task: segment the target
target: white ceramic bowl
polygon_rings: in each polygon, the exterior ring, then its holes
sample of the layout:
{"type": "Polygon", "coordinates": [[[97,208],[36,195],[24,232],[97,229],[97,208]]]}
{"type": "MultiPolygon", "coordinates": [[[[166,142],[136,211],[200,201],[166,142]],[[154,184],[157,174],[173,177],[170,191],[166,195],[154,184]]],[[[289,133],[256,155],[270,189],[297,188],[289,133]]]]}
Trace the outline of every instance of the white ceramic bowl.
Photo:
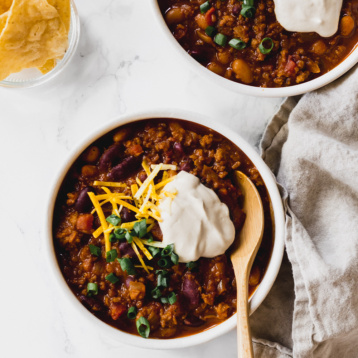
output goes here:
{"type": "Polygon", "coordinates": [[[161,110],[152,112],[137,113],[116,118],[102,128],[98,129],[78,146],[69,156],[67,161],[60,170],[52,189],[47,208],[48,215],[46,225],[46,231],[47,256],[49,263],[60,289],[77,310],[79,315],[93,324],[97,329],[123,343],[138,347],[154,349],[171,349],[188,347],[209,341],[233,329],[236,325],[236,314],[217,326],[203,332],[183,338],[165,339],[146,339],[126,333],[110,326],[98,319],[83,306],[71,291],[62,274],[58,264],[53,243],[52,226],[54,206],[58,192],[62,182],[71,166],[82,152],[86,148],[96,140],[118,126],[144,119],[157,118],[171,118],[191,121],[211,128],[220,133],[238,146],[250,159],[260,172],[270,196],[274,215],[274,224],[275,230],[274,245],[269,265],[262,281],[250,300],[250,314],[255,311],[265,298],[274,283],[280,267],[284,250],[284,215],[282,202],[275,179],[270,170],[253,148],[235,132],[199,114],[178,110],[161,110]]]}
{"type": "Polygon", "coordinates": [[[279,88],[265,88],[246,85],[232,81],[218,75],[207,69],[193,58],[185,51],[174,37],[168,27],[161,13],[157,0],[149,0],[153,14],[164,35],[173,47],[181,56],[183,63],[187,63],[191,68],[210,80],[215,84],[222,86],[230,90],[247,95],[266,97],[284,97],[293,96],[309,92],[324,86],[332,82],[341,76],[358,63],[358,47],[357,45],[344,61],[327,73],[313,80],[292,86],[279,88]]]}

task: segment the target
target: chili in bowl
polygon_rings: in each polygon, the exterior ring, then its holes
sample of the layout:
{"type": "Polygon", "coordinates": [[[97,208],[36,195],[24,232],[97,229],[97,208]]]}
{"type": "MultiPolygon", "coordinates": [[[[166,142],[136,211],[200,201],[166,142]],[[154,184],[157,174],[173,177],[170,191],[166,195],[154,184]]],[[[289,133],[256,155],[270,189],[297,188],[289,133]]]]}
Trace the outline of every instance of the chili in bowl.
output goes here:
{"type": "MultiPolygon", "coordinates": [[[[151,0],[154,14],[169,40],[199,72],[225,87],[245,94],[272,97],[289,96],[304,93],[328,84],[349,70],[358,60],[357,44],[358,40],[358,0],[343,0],[341,8],[336,6],[335,12],[323,7],[321,17],[319,9],[310,19],[310,13],[301,9],[310,8],[308,5],[323,4],[308,0],[307,6],[303,4],[297,9],[290,10],[283,0],[207,0],[151,0]],[[306,27],[298,19],[302,12],[312,23],[326,25],[306,27]],[[294,26],[301,31],[286,30],[283,26],[290,29],[290,15],[294,26]],[[327,22],[334,31],[327,31],[327,22]],[[330,14],[331,22],[324,20],[330,14]],[[282,24],[277,20],[278,15],[282,24]],[[313,31],[319,31],[321,35],[313,31]]],[[[290,0],[291,7],[302,3],[290,0]]]]}
{"type": "Polygon", "coordinates": [[[245,216],[241,208],[243,197],[234,179],[234,170],[240,170],[250,177],[258,189],[265,209],[265,229],[264,238],[252,269],[249,283],[251,312],[255,310],[266,296],[276,277],[282,260],[284,223],[282,203],[272,174],[254,150],[236,134],[199,115],[180,111],[170,112],[162,111],[123,117],[98,132],[77,149],[59,175],[49,204],[48,231],[49,255],[54,272],[62,289],[85,316],[98,323],[102,329],[123,342],[147,348],[178,348],[202,343],[220,335],[235,327],[236,297],[235,280],[229,256],[231,244],[244,224],[245,216]]]}

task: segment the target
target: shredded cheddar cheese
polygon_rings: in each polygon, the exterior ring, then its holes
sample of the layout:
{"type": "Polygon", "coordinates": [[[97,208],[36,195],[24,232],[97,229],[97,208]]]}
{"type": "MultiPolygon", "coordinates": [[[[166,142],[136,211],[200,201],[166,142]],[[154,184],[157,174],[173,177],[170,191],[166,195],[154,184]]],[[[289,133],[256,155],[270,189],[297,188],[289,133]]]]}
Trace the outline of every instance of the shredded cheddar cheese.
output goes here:
{"type": "MultiPolygon", "coordinates": [[[[125,183],[116,182],[94,181],[92,186],[99,186],[104,192],[97,195],[92,192],[88,193],[94,207],[92,214],[97,213],[101,225],[92,233],[93,237],[96,238],[103,234],[105,243],[106,252],[111,251],[111,244],[109,238],[111,234],[114,230],[121,229],[129,231],[134,230],[135,224],[146,218],[147,230],[148,234],[153,229],[156,223],[162,221],[160,211],[158,208],[159,201],[164,195],[174,200],[176,193],[164,191],[161,189],[175,177],[169,177],[167,170],[177,170],[177,166],[163,163],[149,166],[144,160],[142,166],[147,175],[146,180],[142,183],[138,177],[136,180],[137,184],[133,184],[128,187],[125,183]],[[106,218],[102,208],[106,204],[112,205],[112,213],[120,217],[120,213],[123,207],[124,207],[135,213],[137,220],[119,224],[118,226],[114,226],[106,221],[106,218]],[[124,193],[112,192],[108,187],[119,188],[127,188],[124,193]],[[160,171],[164,171],[162,177],[156,185],[154,181],[160,171]]],[[[145,238],[136,237],[131,234],[133,238],[131,245],[141,264],[134,267],[143,268],[147,273],[154,268],[146,265],[140,252],[140,250],[148,261],[154,258],[145,246],[164,247],[162,243],[157,241],[148,242],[145,238]]]]}

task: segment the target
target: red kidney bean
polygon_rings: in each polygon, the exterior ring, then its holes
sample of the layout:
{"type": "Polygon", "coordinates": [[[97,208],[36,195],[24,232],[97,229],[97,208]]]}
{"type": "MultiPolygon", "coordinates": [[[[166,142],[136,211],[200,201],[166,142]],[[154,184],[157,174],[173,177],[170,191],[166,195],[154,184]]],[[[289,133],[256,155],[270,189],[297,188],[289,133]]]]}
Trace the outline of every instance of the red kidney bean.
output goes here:
{"type": "Polygon", "coordinates": [[[194,275],[190,273],[186,273],[184,276],[182,286],[182,292],[183,296],[187,299],[188,303],[192,306],[197,306],[199,303],[200,296],[199,291],[199,287],[196,281],[195,282],[195,277],[194,275]]]}
{"type": "Polygon", "coordinates": [[[112,169],[108,175],[109,179],[111,180],[118,181],[123,180],[130,176],[135,170],[138,170],[141,162],[141,158],[132,156],[125,158],[121,163],[112,168],[112,169]]]}
{"type": "Polygon", "coordinates": [[[127,256],[131,258],[136,256],[136,255],[131,245],[126,242],[123,242],[119,244],[119,249],[122,257],[123,256],[127,256]]]}
{"type": "Polygon", "coordinates": [[[236,16],[238,16],[240,13],[240,6],[241,5],[237,4],[233,6],[232,10],[232,14],[236,16]]]}
{"type": "Polygon", "coordinates": [[[206,322],[202,320],[195,316],[187,316],[185,320],[184,319],[184,324],[187,326],[193,327],[197,327],[202,325],[206,322]]]}
{"type": "Polygon", "coordinates": [[[176,155],[180,155],[181,156],[185,154],[184,151],[183,145],[179,142],[175,142],[173,146],[174,151],[176,155]]]}
{"type": "Polygon", "coordinates": [[[123,222],[128,222],[136,220],[134,212],[125,207],[123,207],[120,214],[123,222]]]}
{"type": "Polygon", "coordinates": [[[115,144],[111,146],[101,155],[99,162],[99,168],[102,172],[108,169],[108,167],[113,166],[120,158],[121,153],[122,155],[122,148],[123,148],[122,144],[115,144]]]}
{"type": "Polygon", "coordinates": [[[187,171],[185,172],[190,172],[191,168],[191,164],[190,159],[186,158],[180,163],[179,169],[180,167],[180,170],[187,171]]]}
{"type": "Polygon", "coordinates": [[[125,280],[125,284],[129,289],[130,283],[134,281],[134,277],[132,276],[128,276],[125,280]]]}
{"type": "Polygon", "coordinates": [[[75,210],[81,213],[83,213],[91,211],[93,206],[91,201],[88,195],[88,192],[94,192],[94,189],[91,187],[85,187],[85,188],[81,190],[76,201],[74,205],[75,210]]]}

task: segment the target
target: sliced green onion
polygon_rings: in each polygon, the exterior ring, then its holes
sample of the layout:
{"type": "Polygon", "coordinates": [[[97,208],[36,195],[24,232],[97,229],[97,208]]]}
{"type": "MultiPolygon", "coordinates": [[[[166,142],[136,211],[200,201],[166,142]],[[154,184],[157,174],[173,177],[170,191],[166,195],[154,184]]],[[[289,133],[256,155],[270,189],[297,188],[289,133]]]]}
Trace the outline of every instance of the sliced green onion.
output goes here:
{"type": "Polygon", "coordinates": [[[106,260],[107,262],[111,262],[115,260],[116,259],[118,255],[116,249],[112,249],[112,250],[106,252],[106,260]]]}
{"type": "Polygon", "coordinates": [[[191,270],[197,267],[198,265],[198,263],[194,261],[189,261],[191,262],[186,263],[186,267],[190,269],[191,270]]]}
{"type": "Polygon", "coordinates": [[[114,284],[118,282],[119,280],[119,278],[113,273],[108,274],[105,278],[105,279],[114,284]]]}
{"type": "Polygon", "coordinates": [[[112,243],[116,242],[117,240],[117,239],[113,233],[111,233],[109,237],[109,241],[112,243]]]}
{"type": "Polygon", "coordinates": [[[130,258],[117,258],[117,260],[120,264],[122,270],[127,272],[129,276],[130,275],[135,275],[136,273],[136,271],[132,262],[130,258]]]}
{"type": "Polygon", "coordinates": [[[98,247],[94,245],[90,244],[89,243],[89,247],[91,254],[98,257],[101,256],[101,249],[98,247]]]}
{"type": "Polygon", "coordinates": [[[98,294],[98,284],[96,283],[88,283],[87,286],[87,292],[89,296],[96,295],[98,294]]]}
{"type": "Polygon", "coordinates": [[[174,250],[174,244],[169,244],[171,245],[167,245],[161,252],[161,256],[164,257],[170,256],[174,250]]]}
{"type": "Polygon", "coordinates": [[[201,13],[204,13],[208,11],[211,7],[211,5],[210,5],[209,1],[208,1],[204,2],[204,3],[200,5],[200,9],[201,13]]]}
{"type": "Polygon", "coordinates": [[[143,238],[147,233],[147,228],[146,219],[144,219],[140,221],[135,223],[133,229],[135,233],[136,233],[139,238],[143,238]]]}
{"type": "Polygon", "coordinates": [[[212,37],[214,36],[216,32],[216,28],[212,26],[208,26],[207,28],[206,26],[205,32],[208,36],[212,37]]]}
{"type": "Polygon", "coordinates": [[[174,265],[177,265],[179,261],[179,256],[175,253],[173,252],[170,257],[171,260],[174,265]]]}
{"type": "Polygon", "coordinates": [[[160,252],[160,248],[159,248],[152,246],[148,246],[147,248],[150,252],[153,257],[154,257],[160,252]]]}
{"type": "Polygon", "coordinates": [[[175,292],[171,292],[168,297],[168,300],[171,305],[174,304],[177,300],[177,294],[176,296],[175,292]]]}
{"type": "Polygon", "coordinates": [[[168,287],[168,277],[166,277],[162,274],[159,274],[157,277],[157,286],[160,287],[168,287]]]}
{"type": "Polygon", "coordinates": [[[106,218],[106,221],[113,225],[114,226],[118,226],[121,222],[121,218],[114,214],[111,215],[106,218]]]}
{"type": "Polygon", "coordinates": [[[125,238],[126,230],[124,229],[121,228],[114,230],[114,235],[117,240],[121,240],[125,238]]]}
{"type": "Polygon", "coordinates": [[[127,313],[127,317],[132,320],[136,318],[137,312],[137,308],[133,306],[131,307],[130,307],[127,313]]]}
{"type": "Polygon", "coordinates": [[[263,39],[259,45],[259,49],[262,54],[266,54],[270,53],[274,46],[274,43],[272,39],[268,37],[267,37],[263,39]]]}
{"type": "Polygon", "coordinates": [[[142,316],[136,321],[136,325],[138,333],[144,338],[148,338],[150,333],[150,325],[147,319],[142,316]]]}
{"type": "Polygon", "coordinates": [[[132,237],[131,232],[127,231],[125,235],[125,239],[126,239],[128,243],[132,243],[133,241],[133,235],[132,237]]]}
{"type": "Polygon", "coordinates": [[[238,50],[241,50],[245,48],[246,47],[246,43],[240,39],[234,38],[230,40],[228,44],[232,47],[238,50]]]}
{"type": "Polygon", "coordinates": [[[223,47],[225,47],[227,42],[227,36],[223,34],[219,33],[215,35],[214,40],[215,43],[223,47]]]}
{"type": "Polygon", "coordinates": [[[169,298],[163,297],[160,298],[161,303],[166,304],[169,302],[168,299],[169,298]]]}
{"type": "Polygon", "coordinates": [[[158,263],[157,263],[159,267],[167,268],[170,267],[170,263],[167,259],[163,258],[162,257],[159,261],[158,259],[158,263]]]}
{"type": "Polygon", "coordinates": [[[159,275],[161,274],[165,276],[166,275],[169,273],[167,270],[156,270],[155,274],[156,273],[158,275],[159,275]]]}
{"type": "Polygon", "coordinates": [[[254,0],[243,0],[243,4],[249,6],[254,6],[254,0]]]}
{"type": "Polygon", "coordinates": [[[160,287],[157,287],[151,291],[151,294],[154,299],[157,299],[161,297],[161,292],[159,288],[160,287]]]}
{"type": "Polygon", "coordinates": [[[154,241],[154,239],[151,233],[148,233],[147,236],[147,242],[150,243],[154,241]]]}
{"type": "Polygon", "coordinates": [[[246,18],[252,18],[254,15],[256,10],[254,6],[247,5],[243,5],[240,14],[246,18]]]}

